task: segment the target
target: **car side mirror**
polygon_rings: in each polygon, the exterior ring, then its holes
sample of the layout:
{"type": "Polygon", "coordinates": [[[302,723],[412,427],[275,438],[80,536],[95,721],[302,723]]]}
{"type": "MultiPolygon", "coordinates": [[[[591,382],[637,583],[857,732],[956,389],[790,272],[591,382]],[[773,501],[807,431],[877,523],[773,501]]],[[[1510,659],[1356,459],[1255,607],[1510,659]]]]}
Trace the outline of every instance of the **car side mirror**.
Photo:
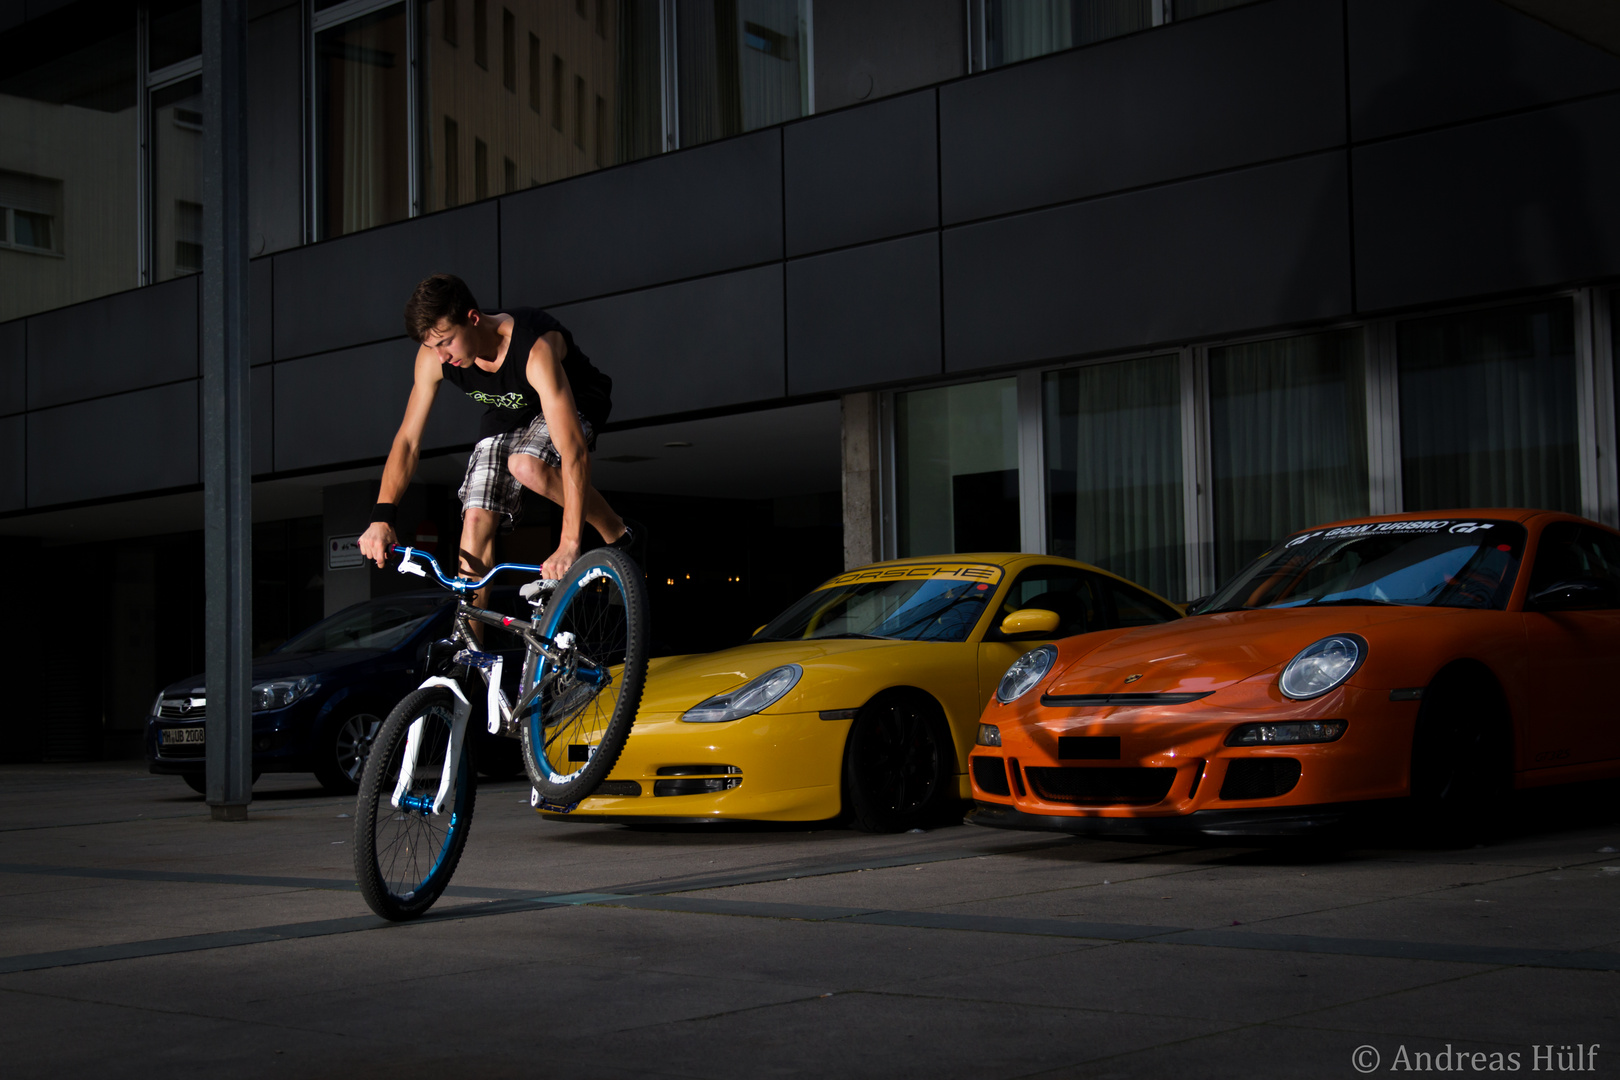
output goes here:
{"type": "Polygon", "coordinates": [[[1543,612],[1588,610],[1616,607],[1617,589],[1608,581],[1591,579],[1573,579],[1559,582],[1538,591],[1527,598],[1525,610],[1543,612]]]}
{"type": "Polygon", "coordinates": [[[769,624],[762,624],[754,630],[750,636],[751,637],[758,636],[761,631],[769,624]]]}
{"type": "Polygon", "coordinates": [[[1214,594],[1206,594],[1190,601],[1184,607],[1184,611],[1186,615],[1192,615],[1199,614],[1203,606],[1212,599],[1214,594]]]}
{"type": "Polygon", "coordinates": [[[1029,608],[1014,611],[1005,617],[1000,626],[1000,632],[1009,637],[1027,635],[1050,635],[1059,629],[1061,619],[1058,613],[1045,609],[1029,608]]]}

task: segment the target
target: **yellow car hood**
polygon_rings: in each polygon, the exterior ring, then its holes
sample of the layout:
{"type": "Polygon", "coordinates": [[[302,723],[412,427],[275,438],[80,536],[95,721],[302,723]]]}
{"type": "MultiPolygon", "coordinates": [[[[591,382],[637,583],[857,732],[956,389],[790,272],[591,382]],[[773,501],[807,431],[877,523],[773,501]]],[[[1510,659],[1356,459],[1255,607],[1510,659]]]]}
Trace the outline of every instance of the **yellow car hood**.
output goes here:
{"type": "Polygon", "coordinates": [[[843,702],[838,696],[838,684],[858,666],[862,672],[899,663],[904,654],[913,650],[939,648],[939,643],[861,639],[825,639],[813,641],[754,642],[711,653],[658,658],[649,662],[647,680],[640,709],[641,715],[681,713],[708,698],[733,689],[775,667],[796,662],[804,668],[804,675],[794,689],[769,708],[773,712],[846,708],[860,705],[860,701],[843,702]]]}

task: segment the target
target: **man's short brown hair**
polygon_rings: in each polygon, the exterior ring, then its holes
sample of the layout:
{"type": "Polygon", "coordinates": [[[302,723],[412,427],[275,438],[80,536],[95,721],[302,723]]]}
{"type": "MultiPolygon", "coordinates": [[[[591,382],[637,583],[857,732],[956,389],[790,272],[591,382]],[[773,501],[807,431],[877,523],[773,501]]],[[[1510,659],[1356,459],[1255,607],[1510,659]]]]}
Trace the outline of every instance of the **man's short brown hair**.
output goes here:
{"type": "Polygon", "coordinates": [[[455,275],[442,273],[430,276],[418,284],[405,308],[404,317],[407,334],[418,344],[445,318],[453,325],[467,324],[470,311],[478,309],[477,302],[464,282],[455,275]]]}

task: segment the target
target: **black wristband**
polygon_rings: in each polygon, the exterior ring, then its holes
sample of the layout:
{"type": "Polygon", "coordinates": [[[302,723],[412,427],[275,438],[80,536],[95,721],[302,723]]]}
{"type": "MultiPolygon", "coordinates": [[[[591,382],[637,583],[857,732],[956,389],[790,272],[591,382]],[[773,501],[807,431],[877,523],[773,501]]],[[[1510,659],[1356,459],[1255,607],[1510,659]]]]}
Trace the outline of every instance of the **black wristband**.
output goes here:
{"type": "Polygon", "coordinates": [[[382,522],[392,527],[396,526],[397,505],[388,503],[379,502],[375,504],[371,518],[372,522],[382,522]]]}

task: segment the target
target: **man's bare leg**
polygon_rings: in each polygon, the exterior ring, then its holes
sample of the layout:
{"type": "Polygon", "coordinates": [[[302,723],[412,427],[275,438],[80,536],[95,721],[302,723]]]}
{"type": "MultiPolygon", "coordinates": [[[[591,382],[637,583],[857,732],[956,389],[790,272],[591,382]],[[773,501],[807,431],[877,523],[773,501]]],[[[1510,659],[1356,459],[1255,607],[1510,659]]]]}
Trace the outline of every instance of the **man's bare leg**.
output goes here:
{"type": "MultiPolygon", "coordinates": [[[[514,453],[508,459],[508,466],[513,475],[528,489],[561,506],[565,496],[561,471],[528,454],[514,453]]],[[[625,527],[623,521],[594,487],[590,485],[585,492],[584,519],[610,544],[624,535],[625,527]]]]}
{"type": "MultiPolygon", "coordinates": [[[[469,508],[464,511],[459,549],[459,571],[463,577],[480,578],[493,566],[495,537],[502,515],[482,508],[469,508]]],[[[473,594],[472,602],[475,607],[488,608],[488,587],[473,594]]],[[[482,624],[474,622],[472,626],[475,635],[482,641],[482,624]]]]}

